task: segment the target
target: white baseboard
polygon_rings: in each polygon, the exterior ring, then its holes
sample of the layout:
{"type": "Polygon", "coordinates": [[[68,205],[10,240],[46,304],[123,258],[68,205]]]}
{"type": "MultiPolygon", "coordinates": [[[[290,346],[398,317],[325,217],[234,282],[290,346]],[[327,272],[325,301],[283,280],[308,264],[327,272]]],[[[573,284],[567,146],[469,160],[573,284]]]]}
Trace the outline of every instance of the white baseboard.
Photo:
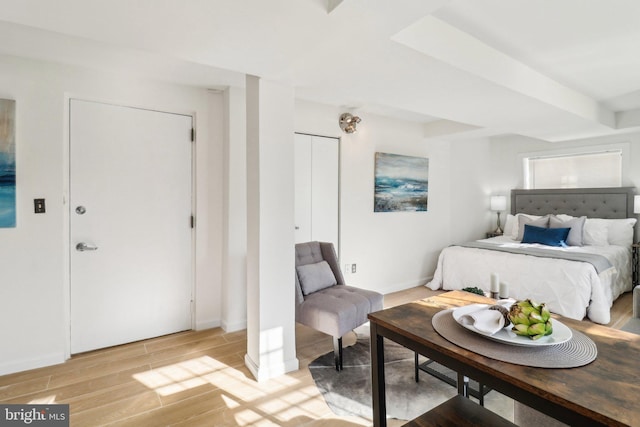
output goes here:
{"type": "Polygon", "coordinates": [[[220,319],[209,319],[211,320],[196,321],[195,330],[198,331],[207,329],[216,328],[221,326],[221,322],[220,319]]]}
{"type": "Polygon", "coordinates": [[[51,354],[29,359],[21,359],[18,361],[9,362],[0,364],[0,375],[5,375],[24,371],[63,363],[65,361],[65,357],[63,353],[53,353],[51,354]]]}
{"type": "Polygon", "coordinates": [[[234,332],[247,329],[247,323],[246,319],[242,320],[241,320],[233,322],[222,321],[221,324],[222,329],[226,332],[234,332]]]}
{"type": "Polygon", "coordinates": [[[257,381],[260,382],[274,378],[289,372],[295,371],[299,369],[299,360],[295,358],[268,366],[258,366],[246,353],[245,358],[245,364],[257,381]]]}
{"type": "Polygon", "coordinates": [[[430,282],[433,278],[433,275],[428,277],[419,279],[407,282],[393,284],[385,287],[377,292],[379,292],[386,295],[387,294],[400,291],[406,290],[414,287],[423,286],[430,282]]]}
{"type": "Polygon", "coordinates": [[[247,329],[247,323],[246,319],[230,322],[218,319],[213,320],[201,321],[196,322],[195,330],[203,330],[207,329],[220,327],[226,332],[233,332],[241,330],[247,329]]]}

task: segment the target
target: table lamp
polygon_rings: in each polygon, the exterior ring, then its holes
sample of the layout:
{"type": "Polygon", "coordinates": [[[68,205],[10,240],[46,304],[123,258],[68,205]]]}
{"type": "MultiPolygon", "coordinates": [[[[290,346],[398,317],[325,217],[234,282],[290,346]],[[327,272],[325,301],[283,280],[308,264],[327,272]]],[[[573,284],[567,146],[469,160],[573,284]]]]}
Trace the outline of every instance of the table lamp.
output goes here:
{"type": "MultiPolygon", "coordinates": [[[[492,233],[497,234],[503,234],[503,230],[501,229],[500,218],[500,212],[506,210],[506,196],[495,195],[497,196],[491,196],[490,203],[490,210],[497,212],[497,229],[492,233]]],[[[640,202],[639,202],[638,208],[640,208],[640,202]]]]}

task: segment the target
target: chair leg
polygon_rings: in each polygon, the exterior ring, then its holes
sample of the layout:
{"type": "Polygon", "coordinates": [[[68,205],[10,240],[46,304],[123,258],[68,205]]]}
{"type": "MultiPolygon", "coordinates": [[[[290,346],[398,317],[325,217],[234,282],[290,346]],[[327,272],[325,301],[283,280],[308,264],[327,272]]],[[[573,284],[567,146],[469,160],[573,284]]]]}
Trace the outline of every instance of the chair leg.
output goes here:
{"type": "Polygon", "coordinates": [[[414,374],[415,382],[419,382],[419,366],[418,353],[416,352],[414,352],[414,358],[415,362],[414,367],[414,374]]]}
{"type": "Polygon", "coordinates": [[[342,358],[343,354],[342,341],[342,337],[338,338],[337,337],[333,337],[334,349],[334,357],[336,369],[337,371],[341,371],[343,368],[342,358]]]}

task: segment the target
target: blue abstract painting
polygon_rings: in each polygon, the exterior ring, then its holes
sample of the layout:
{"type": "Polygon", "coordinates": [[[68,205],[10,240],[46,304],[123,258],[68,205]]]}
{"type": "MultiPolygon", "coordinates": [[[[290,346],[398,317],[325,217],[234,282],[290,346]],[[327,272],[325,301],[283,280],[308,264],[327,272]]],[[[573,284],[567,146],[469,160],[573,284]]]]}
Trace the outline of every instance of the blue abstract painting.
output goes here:
{"type": "Polygon", "coordinates": [[[428,158],[399,155],[378,152],[375,156],[375,203],[374,212],[423,211],[427,211],[428,201],[428,180],[429,162],[428,158]]]}
{"type": "Polygon", "coordinates": [[[0,228],[16,227],[16,179],[15,156],[15,100],[10,100],[0,99],[0,228]]]}

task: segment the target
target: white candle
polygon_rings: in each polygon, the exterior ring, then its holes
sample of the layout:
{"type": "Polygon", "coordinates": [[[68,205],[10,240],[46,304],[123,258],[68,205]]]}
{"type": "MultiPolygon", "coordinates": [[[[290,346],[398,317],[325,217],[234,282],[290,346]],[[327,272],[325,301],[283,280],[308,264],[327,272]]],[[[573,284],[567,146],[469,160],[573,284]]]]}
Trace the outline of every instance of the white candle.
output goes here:
{"type": "Polygon", "coordinates": [[[491,273],[491,292],[499,292],[499,277],[497,273],[491,273]]]}
{"type": "Polygon", "coordinates": [[[499,297],[505,299],[509,297],[509,287],[507,283],[503,282],[501,282],[499,286],[499,297]]]}

